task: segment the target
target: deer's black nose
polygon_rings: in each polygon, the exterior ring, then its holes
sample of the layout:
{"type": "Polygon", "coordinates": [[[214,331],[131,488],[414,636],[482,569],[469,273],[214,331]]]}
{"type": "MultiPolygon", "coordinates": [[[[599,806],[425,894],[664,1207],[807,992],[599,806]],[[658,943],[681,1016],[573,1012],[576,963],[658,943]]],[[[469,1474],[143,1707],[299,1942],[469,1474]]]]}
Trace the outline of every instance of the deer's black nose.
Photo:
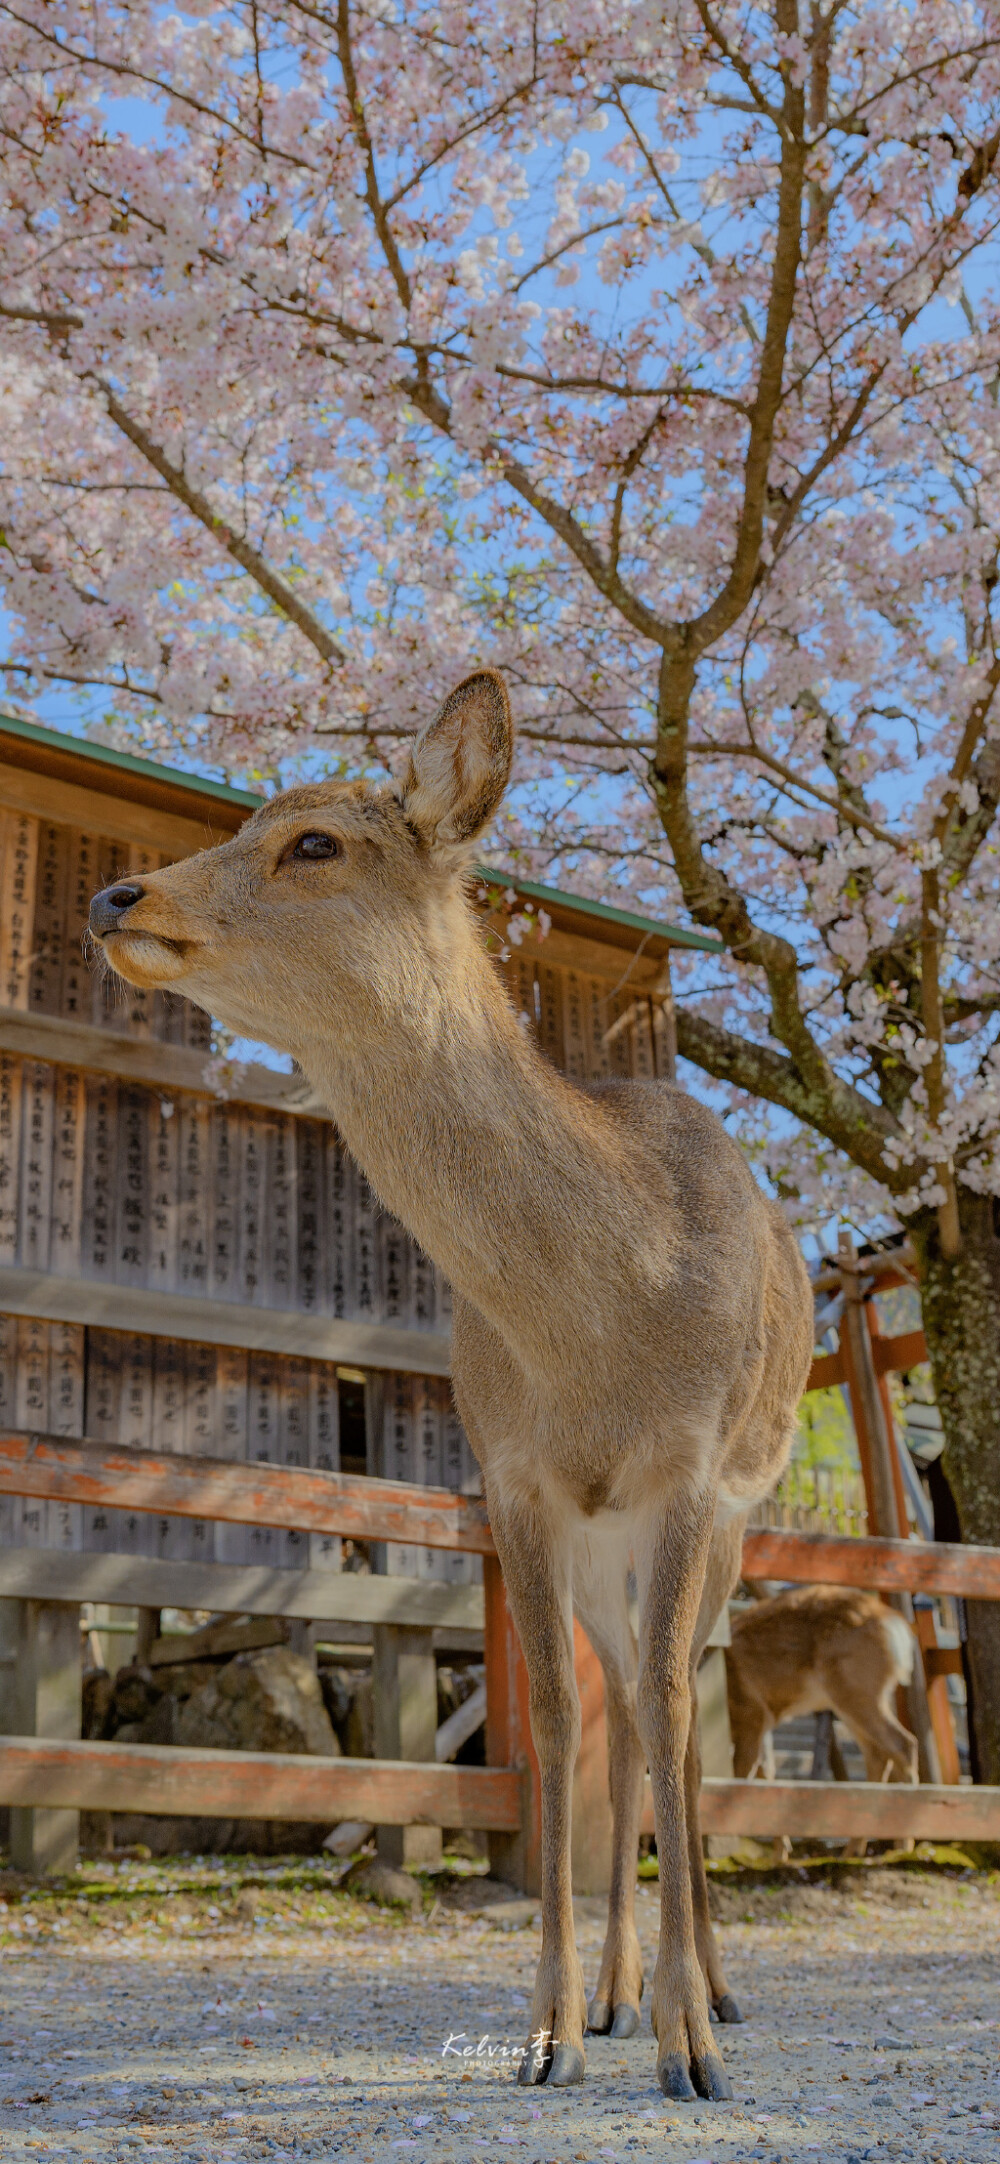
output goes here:
{"type": "Polygon", "coordinates": [[[120,928],[123,916],[142,898],[144,890],[141,885],[129,883],[119,883],[99,891],[91,902],[89,924],[91,932],[98,937],[120,928]]]}

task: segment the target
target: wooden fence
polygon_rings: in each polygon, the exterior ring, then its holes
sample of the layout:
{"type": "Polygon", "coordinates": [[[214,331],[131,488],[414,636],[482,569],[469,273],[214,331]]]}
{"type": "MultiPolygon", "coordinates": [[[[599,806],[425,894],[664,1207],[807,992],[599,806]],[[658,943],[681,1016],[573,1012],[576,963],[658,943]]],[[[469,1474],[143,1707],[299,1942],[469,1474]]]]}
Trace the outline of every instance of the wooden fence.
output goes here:
{"type": "MultiPolygon", "coordinates": [[[[537,1889],[540,1857],[539,1786],[527,1714],[527,1682],[483,1505],[452,1492],[330,1472],[169,1457],[10,1431],[0,1436],[0,1493],[84,1502],[113,1497],[117,1505],[236,1523],[255,1522],[369,1539],[409,1541],[484,1557],[487,1706],[487,1768],[404,1762],[305,1758],[24,1737],[0,1738],[0,1800],[11,1805],[146,1810],[183,1815],[268,1817],[331,1823],[347,1816],[385,1825],[425,1824],[488,1829],[493,1868],[531,1892],[537,1889]]],[[[1000,1839],[1000,1790],[936,1784],[921,1787],[707,1781],[702,1794],[705,1832],[814,1835],[1000,1839]]],[[[1000,1550],[937,1545],[890,1537],[859,1539],[764,1527],[747,1533],[743,1567],[747,1576],[863,1585],[893,1593],[947,1592],[969,1598],[1000,1599],[1000,1550]]],[[[605,1726],[600,1670],[578,1630],[578,1667],[583,1713],[583,1741],[576,1773],[575,1841],[595,1843],[608,1808],[605,1726]]]]}

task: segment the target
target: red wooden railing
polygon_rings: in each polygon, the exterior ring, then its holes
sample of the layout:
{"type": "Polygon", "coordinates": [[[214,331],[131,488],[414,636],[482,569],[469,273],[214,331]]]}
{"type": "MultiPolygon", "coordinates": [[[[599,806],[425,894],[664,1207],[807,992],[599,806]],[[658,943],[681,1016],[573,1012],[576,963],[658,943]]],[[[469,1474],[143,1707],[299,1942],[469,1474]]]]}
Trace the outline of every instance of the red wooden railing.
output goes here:
{"type": "MultiPolygon", "coordinates": [[[[488,1766],[484,1769],[367,1761],[331,1760],[26,1738],[0,1738],[0,1802],[326,1821],[355,1817],[377,1823],[429,1823],[490,1829],[495,1867],[531,1891],[537,1887],[539,1867],[539,1789],[528,1721],[526,1674],[482,1504],[445,1491],[339,1474],[111,1449],[91,1442],[9,1432],[0,1436],[0,1492],[322,1532],[443,1547],[484,1556],[488,1766]]],[[[708,1781],[703,1792],[704,1830],[1000,1838],[1000,1790],[937,1787],[872,1789],[866,1784],[778,1784],[708,1781]]],[[[1000,1550],[762,1529],[746,1534],[743,1569],[751,1576],[1000,1598],[1000,1550]]],[[[578,1884],[592,1880],[608,1812],[603,1687],[598,1663],[577,1626],[577,1660],[585,1734],[576,1773],[575,1837],[579,1854],[578,1884]]]]}

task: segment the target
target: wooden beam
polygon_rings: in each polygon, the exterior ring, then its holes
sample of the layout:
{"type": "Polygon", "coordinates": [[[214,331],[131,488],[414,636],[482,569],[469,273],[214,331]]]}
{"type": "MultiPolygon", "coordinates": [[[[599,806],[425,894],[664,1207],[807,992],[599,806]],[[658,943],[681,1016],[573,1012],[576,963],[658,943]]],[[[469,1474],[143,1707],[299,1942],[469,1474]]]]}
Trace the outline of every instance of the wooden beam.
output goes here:
{"type": "Polygon", "coordinates": [[[375,1624],[394,1623],[431,1627],[438,1649],[442,1632],[467,1636],[484,1630],[483,1587],[316,1569],[305,1570],[178,1561],[105,1553],[13,1548],[0,1551],[0,1597],[98,1602],[121,1606],[197,1608],[230,1615],[251,1614],[309,1619],[336,1630],[357,1629],[369,1644],[375,1624]]]}
{"type": "MultiPolygon", "coordinates": [[[[141,1452],[8,1430],[0,1435],[0,1492],[238,1523],[261,1524],[412,1543],[490,1556],[495,1552],[482,1502],[449,1491],[354,1475],[141,1452]]],[[[951,1592],[969,1598],[1000,1599],[1000,1548],[831,1535],[758,1527],[745,1534],[742,1568],[748,1577],[866,1586],[885,1591],[951,1592]]],[[[118,1557],[80,1559],[117,1564],[118,1557]]],[[[254,1574],[233,1569],[242,1581],[254,1574]]],[[[228,1566],[199,1566],[222,1573],[228,1566]]],[[[238,1604],[249,1611],[253,1600],[238,1604]]]]}
{"type": "MultiPolygon", "coordinates": [[[[1000,1839],[1000,1788],[798,1781],[725,1781],[708,1779],[702,1784],[701,1821],[705,1834],[739,1833],[765,1839],[785,1833],[796,1839],[824,1838],[921,1839],[941,1842],[1000,1839]]],[[[648,1792],[642,1830],[653,1831],[651,1804],[648,1792]]]]}
{"type": "Polygon", "coordinates": [[[301,1820],[332,1824],[345,1820],[390,1824],[423,1824],[512,1831],[520,1826],[520,1777],[514,1770],[115,1743],[52,1741],[21,1737],[0,1737],[0,1803],[16,1806],[66,1807],[173,1815],[301,1820]]]}
{"type": "MultiPolygon", "coordinates": [[[[61,1015],[33,1014],[0,1005],[0,1049],[29,1059],[116,1076],[143,1083],[161,1091],[176,1090],[212,1098],[217,1093],[205,1077],[207,1053],[136,1036],[61,1015]]],[[[238,1089],[232,1091],[232,1101],[301,1116],[329,1119],[329,1110],[300,1073],[288,1074],[253,1062],[243,1068],[238,1089]]]]}
{"type": "Polygon", "coordinates": [[[873,1354],[876,1373],[881,1376],[891,1372],[902,1372],[926,1362],[928,1357],[924,1330],[918,1330],[893,1337],[873,1336],[873,1354]]]}
{"type": "Polygon", "coordinates": [[[925,1664],[928,1674],[936,1678],[944,1678],[950,1675],[960,1676],[964,1674],[961,1650],[959,1646],[951,1647],[929,1646],[925,1655],[925,1664]]]}
{"type": "Polygon", "coordinates": [[[230,1614],[194,1630],[157,1636],[140,1659],[152,1669],[196,1661],[287,1644],[290,1636],[287,1618],[255,1616],[245,1620],[230,1614]]]}
{"type": "Polygon", "coordinates": [[[201,816],[189,817],[126,797],[28,770],[4,761],[0,766],[0,787],[6,807],[119,841],[134,841],[166,853],[186,856],[228,839],[251,814],[249,810],[234,818],[228,806],[210,801],[201,816]]]}
{"type": "MultiPolygon", "coordinates": [[[[903,1372],[925,1362],[927,1358],[926,1342],[922,1329],[893,1337],[874,1337],[873,1342],[873,1356],[876,1375],[883,1376],[890,1372],[903,1372]]],[[[817,1356],[813,1361],[806,1387],[807,1391],[834,1386],[848,1381],[843,1357],[840,1351],[817,1356]]]]}
{"type": "MultiPolygon", "coordinates": [[[[203,820],[235,832],[264,799],[259,791],[248,791],[115,750],[32,723],[6,712],[0,713],[0,755],[6,768],[22,771],[43,780],[75,783],[87,792],[108,795],[117,803],[134,802],[187,819],[203,820]]],[[[42,816],[55,817],[46,806],[42,816]]]]}
{"type": "Polygon", "coordinates": [[[862,1586],[882,1591],[947,1592],[970,1598],[1000,1599],[1000,1549],[908,1540],[835,1536],[773,1528],[754,1529],[745,1535],[742,1566],[745,1576],[798,1582],[862,1586]]]}
{"type": "MultiPolygon", "coordinates": [[[[353,1818],[374,1823],[454,1825],[515,1833],[521,1824],[520,1777],[514,1770],[149,1746],[0,1737],[0,1802],[16,1807],[84,1808],[190,1816],[296,1819],[324,1823],[353,1818]]],[[[735,1781],[708,1780],[702,1786],[702,1827],[706,1833],[743,1833],[765,1838],[790,1831],[798,1838],[917,1838],[943,1841],[1000,1838],[1000,1791],[996,1788],[913,1787],[903,1784],[735,1781]]],[[[642,1830],[653,1831],[651,1799],[647,1788],[642,1830]]]]}
{"type": "MultiPolygon", "coordinates": [[[[620,932],[617,926],[610,927],[610,938],[602,924],[596,937],[570,929],[571,912],[561,910],[562,926],[554,925],[542,943],[532,937],[514,952],[522,960],[564,968],[606,980],[609,991],[620,983],[623,971],[623,953],[635,955],[641,946],[643,950],[627,975],[630,990],[648,993],[657,983],[663,957],[669,954],[669,944],[659,933],[647,943],[633,931],[620,932]]],[[[507,914],[484,907],[481,921],[489,926],[494,935],[490,943],[493,948],[507,944],[507,914]]],[[[554,912],[546,902],[546,911],[554,920],[554,912]]],[[[502,975],[506,975],[505,966],[497,961],[502,975]]]]}
{"type": "Polygon", "coordinates": [[[842,1355],[838,1351],[817,1356],[813,1361],[806,1384],[806,1392],[842,1384],[847,1380],[842,1355]]]}
{"type": "Polygon", "coordinates": [[[91,1279],[64,1277],[4,1265],[0,1270],[0,1312],[145,1334],[160,1338],[290,1354],[352,1367],[446,1376],[450,1371],[450,1336],[442,1333],[280,1310],[251,1307],[216,1300],[99,1283],[91,1279]]]}
{"type": "Polygon", "coordinates": [[[494,1546],[481,1502],[447,1490],[341,1473],[159,1454],[7,1431],[0,1434],[0,1492],[248,1525],[261,1525],[425,1545],[468,1553],[491,1554],[494,1546]]]}

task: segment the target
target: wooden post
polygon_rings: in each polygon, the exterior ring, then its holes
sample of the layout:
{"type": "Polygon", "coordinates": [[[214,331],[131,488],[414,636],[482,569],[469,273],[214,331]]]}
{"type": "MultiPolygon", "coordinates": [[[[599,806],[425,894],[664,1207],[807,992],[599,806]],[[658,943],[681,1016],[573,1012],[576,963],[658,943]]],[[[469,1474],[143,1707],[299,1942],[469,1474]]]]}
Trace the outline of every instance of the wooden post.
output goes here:
{"type": "Polygon", "coordinates": [[[703,1778],[733,1779],[733,1748],[729,1717],[725,1651],[721,1644],[713,1644],[703,1654],[696,1676],[697,1699],[694,1716],[698,1719],[703,1778]]]}
{"type": "Polygon", "coordinates": [[[863,1314],[871,1343],[873,1364],[876,1368],[876,1382],[889,1449],[896,1501],[897,1519],[902,1537],[907,1535],[909,1524],[905,1483],[895,1431],[895,1423],[886,1374],[877,1370],[876,1342],[884,1335],[874,1297],[868,1297],[863,1304],[863,1314]]]}
{"type": "MultiPolygon", "coordinates": [[[[850,1233],[842,1229],[838,1236],[838,1259],[843,1289],[842,1353],[865,1483],[869,1529],[882,1537],[901,1538],[909,1531],[904,1511],[901,1520],[897,1484],[898,1472],[893,1471],[894,1441],[880,1394],[871,1336],[859,1283],[859,1267],[850,1233]]],[[[907,1693],[910,1721],[917,1740],[921,1781],[940,1784],[941,1770],[921,1657],[907,1693]]],[[[895,1605],[912,1626],[914,1618],[911,1595],[892,1596],[895,1605]]]]}
{"type": "Polygon", "coordinates": [[[143,1606],[137,1609],[137,1631],[135,1657],[137,1663],[143,1665],[148,1662],[150,1651],[160,1634],[161,1624],[161,1609],[143,1606]]]}
{"type": "Polygon", "coordinates": [[[677,1042],[676,1017],[669,954],[669,950],[663,957],[657,979],[651,994],[651,1005],[657,1078],[676,1083],[677,1042]]]}
{"type": "Polygon", "coordinates": [[[940,1762],[942,1783],[956,1786],[960,1781],[960,1764],[946,1674],[935,1671],[927,1656],[938,1651],[938,1639],[933,1602],[927,1594],[913,1598],[913,1618],[924,1671],[926,1694],[940,1762]]]}
{"type": "Polygon", "coordinates": [[[538,1894],[541,1881],[540,1773],[530,1730],[527,1671],[507,1601],[499,1560],[494,1554],[483,1557],[484,1595],[484,1643],[487,1696],[486,1741],[487,1766],[514,1768],[522,1774],[522,1823],[518,1834],[489,1833],[490,1874],[528,1894],[538,1894]]]}
{"type": "MultiPolygon", "coordinates": [[[[524,1779],[522,1825],[519,1835],[490,1834],[491,1874],[531,1895],[540,1891],[541,1831],[539,1769],[530,1730],[528,1673],[507,1602],[498,1558],[484,1556],[486,1709],[487,1765],[519,1768],[524,1779]]],[[[581,1745],[574,1771],[572,1826],[572,1873],[575,1894],[605,1894],[610,1881],[611,1820],[603,1675],[600,1664],[579,1624],[574,1622],[574,1656],[582,1719],[581,1745]]]]}
{"type": "MultiPolygon", "coordinates": [[[[82,1676],[79,1604],[19,1600],[3,1603],[14,1664],[9,1687],[4,1693],[3,1724],[8,1734],[60,1740],[79,1740],[81,1732],[82,1676]]],[[[14,1806],[10,1815],[10,1853],[12,1868],[34,1875],[69,1872],[76,1867],[79,1843],[79,1812],[73,1809],[14,1806]]]]}
{"type": "MultiPolygon", "coordinates": [[[[930,1672],[927,1654],[939,1646],[933,1604],[926,1597],[919,1604],[911,1599],[910,1613],[917,1636],[930,1722],[936,1744],[941,1782],[953,1785],[960,1781],[960,1766],[952,1711],[945,1675],[930,1672]]],[[[897,1516],[901,1531],[905,1534],[908,1527],[905,1486],[886,1373],[877,1373],[877,1384],[885,1428],[889,1441],[896,1496],[897,1516]]],[[[876,1343],[883,1335],[875,1300],[870,1298],[864,1302],[864,1314],[872,1347],[873,1363],[876,1358],[876,1343]]]]}
{"type": "Polygon", "coordinates": [[[603,1670],[579,1622],[574,1622],[574,1656],[582,1719],[581,1742],[574,1773],[572,1819],[572,1885],[576,1895],[604,1895],[610,1887],[612,1830],[603,1670]]]}
{"type": "Polygon", "coordinates": [[[902,1538],[906,1531],[905,1515],[901,1522],[897,1504],[897,1491],[892,1469],[890,1439],[884,1419],[870,1337],[859,1287],[858,1266],[851,1234],[842,1230],[838,1237],[838,1255],[843,1287],[843,1321],[841,1344],[864,1479],[870,1530],[885,1537],[902,1538]]]}
{"type": "MultiPolygon", "coordinates": [[[[373,1478],[385,1478],[385,1376],[378,1371],[366,1371],[364,1386],[366,1465],[367,1476],[373,1478]]],[[[384,1574],[386,1566],[384,1541],[374,1541],[369,1544],[372,1573],[384,1574]]]]}
{"type": "MultiPolygon", "coordinates": [[[[374,1754],[377,1759],[434,1763],[437,1722],[437,1694],[432,1632],[428,1629],[379,1624],[374,1627],[372,1671],[374,1754]]],[[[440,1863],[442,1851],[441,1826],[417,1825],[380,1825],[376,1833],[378,1856],[392,1865],[440,1863]]]]}
{"type": "MultiPolygon", "coordinates": [[[[696,1702],[693,1715],[697,1719],[703,1779],[733,1780],[733,1748],[729,1714],[725,1648],[731,1641],[728,1602],[716,1622],[696,1673],[696,1702]]],[[[717,1860],[731,1855],[740,1837],[703,1834],[703,1845],[707,1856],[717,1860]]]]}
{"type": "MultiPolygon", "coordinates": [[[[372,1691],[374,1751],[376,1758],[434,1763],[437,1722],[436,1668],[432,1630],[379,1623],[373,1629],[372,1691]]],[[[436,1825],[378,1825],[375,1839],[379,1858],[392,1865],[441,1863],[443,1831],[436,1825]]],[[[385,1477],[385,1377],[374,1370],[365,1376],[366,1465],[370,1476],[385,1477]]],[[[371,1544],[373,1570],[380,1575],[386,1574],[386,1544],[380,1540],[371,1544]]]]}

